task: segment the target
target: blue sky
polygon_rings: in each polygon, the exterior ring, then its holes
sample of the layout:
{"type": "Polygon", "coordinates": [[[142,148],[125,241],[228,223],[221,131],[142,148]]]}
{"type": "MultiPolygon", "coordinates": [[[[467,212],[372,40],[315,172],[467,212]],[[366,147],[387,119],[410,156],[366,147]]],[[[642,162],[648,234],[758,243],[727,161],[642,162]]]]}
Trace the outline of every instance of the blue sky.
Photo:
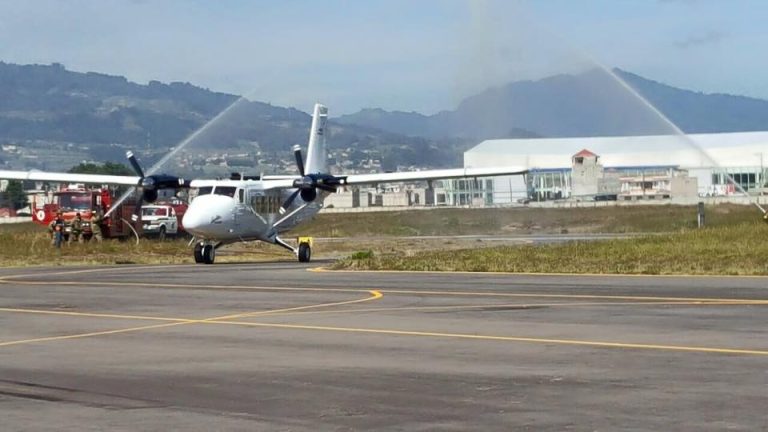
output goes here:
{"type": "Polygon", "coordinates": [[[743,0],[725,1],[687,0],[577,0],[501,1],[429,0],[303,1],[100,0],[38,1],[0,0],[0,61],[19,63],[62,63],[70,69],[124,75],[133,81],[186,81],[216,90],[248,95],[255,99],[308,110],[317,99],[329,105],[334,115],[371,107],[430,113],[454,107],[463,97],[488,87],[519,79],[535,79],[552,74],[584,70],[596,61],[677,86],[708,92],[725,92],[768,98],[765,70],[768,65],[768,2],[743,0]]]}

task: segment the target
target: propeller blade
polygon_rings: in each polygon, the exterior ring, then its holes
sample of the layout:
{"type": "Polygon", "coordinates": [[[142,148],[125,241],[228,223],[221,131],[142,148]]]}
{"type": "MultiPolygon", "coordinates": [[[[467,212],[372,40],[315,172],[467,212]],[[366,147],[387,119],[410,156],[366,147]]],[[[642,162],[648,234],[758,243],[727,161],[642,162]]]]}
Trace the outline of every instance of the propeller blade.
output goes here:
{"type": "Polygon", "coordinates": [[[132,151],[127,151],[126,153],[126,157],[136,173],[137,173],[139,177],[143,179],[145,175],[135,156],[132,151]]]}
{"type": "Polygon", "coordinates": [[[300,192],[300,190],[298,189],[290,195],[283,204],[279,210],[280,214],[284,214],[288,208],[292,205],[293,202],[300,192]]]}
{"type": "Polygon", "coordinates": [[[299,145],[295,145],[293,148],[294,154],[299,172],[301,176],[305,176],[303,159],[301,149],[299,145]]]}

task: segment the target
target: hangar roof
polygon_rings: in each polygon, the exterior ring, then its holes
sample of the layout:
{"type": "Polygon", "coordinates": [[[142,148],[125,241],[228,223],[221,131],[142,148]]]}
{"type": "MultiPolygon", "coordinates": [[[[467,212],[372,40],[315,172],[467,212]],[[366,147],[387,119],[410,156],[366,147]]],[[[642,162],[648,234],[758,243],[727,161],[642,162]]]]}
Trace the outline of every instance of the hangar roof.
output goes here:
{"type": "Polygon", "coordinates": [[[758,166],[763,153],[768,164],[768,132],[755,132],[718,133],[708,134],[601,137],[509,139],[486,140],[464,153],[465,166],[477,167],[506,164],[521,165],[530,168],[553,168],[570,167],[572,155],[584,149],[597,154],[605,167],[651,165],[678,165],[684,168],[697,168],[721,166],[758,166]]]}

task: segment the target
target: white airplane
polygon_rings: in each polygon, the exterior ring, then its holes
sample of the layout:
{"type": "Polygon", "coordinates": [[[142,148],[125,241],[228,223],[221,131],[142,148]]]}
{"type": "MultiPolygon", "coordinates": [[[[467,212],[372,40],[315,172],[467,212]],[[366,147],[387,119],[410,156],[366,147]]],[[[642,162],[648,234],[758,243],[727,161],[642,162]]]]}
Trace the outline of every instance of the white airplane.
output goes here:
{"type": "Polygon", "coordinates": [[[138,176],[121,176],[59,173],[35,171],[0,171],[0,178],[38,181],[125,185],[141,189],[141,201],[155,202],[160,188],[192,188],[194,197],[183,218],[183,227],[194,236],[194,258],[196,263],[214,264],[216,249],[225,244],[257,240],[279,245],[292,251],[302,263],[311,259],[311,244],[303,241],[296,248],[280,238],[281,234],[310,219],[322,209],[324,199],[340,187],[365,184],[369,185],[389,182],[422,181],[524,174],[527,170],[520,167],[492,168],[470,168],[367,174],[333,175],[329,172],[325,147],[325,136],[328,111],[324,105],[315,104],[305,165],[299,145],[293,147],[299,175],[270,176],[233,178],[228,180],[187,180],[165,174],[145,176],[133,153],[128,152],[127,157],[138,176]]]}

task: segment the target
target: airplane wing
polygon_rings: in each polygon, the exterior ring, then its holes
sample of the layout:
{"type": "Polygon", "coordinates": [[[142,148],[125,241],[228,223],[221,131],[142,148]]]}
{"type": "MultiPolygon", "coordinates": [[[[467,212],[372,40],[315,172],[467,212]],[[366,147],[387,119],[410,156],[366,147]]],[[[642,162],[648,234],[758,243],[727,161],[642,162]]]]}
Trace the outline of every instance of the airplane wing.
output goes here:
{"type": "Polygon", "coordinates": [[[265,176],[261,176],[261,180],[285,180],[289,179],[291,180],[296,179],[301,177],[297,175],[263,175],[265,176]]]}
{"type": "MultiPolygon", "coordinates": [[[[372,184],[394,182],[417,181],[499,176],[508,175],[519,175],[527,173],[529,169],[522,167],[504,167],[502,168],[465,168],[434,170],[417,171],[386,173],[339,175],[332,176],[340,180],[340,185],[349,185],[372,184]]],[[[262,184],[265,189],[277,189],[294,188],[293,180],[301,180],[301,176],[262,176],[262,184]]],[[[193,187],[203,185],[202,181],[197,180],[192,182],[193,187]]]]}
{"type": "Polygon", "coordinates": [[[12,171],[0,170],[0,179],[26,180],[35,181],[45,181],[67,183],[79,183],[102,184],[121,185],[136,186],[141,178],[134,176],[123,176],[90,174],[80,174],[53,172],[33,171],[12,171]]]}
{"type": "MultiPolygon", "coordinates": [[[[302,177],[296,176],[274,176],[279,178],[262,179],[261,184],[263,189],[281,189],[294,188],[293,184],[294,180],[298,180],[302,177]]],[[[219,186],[229,186],[238,187],[242,183],[238,180],[224,180],[202,179],[191,180],[190,187],[195,188],[219,186]]]]}
{"type": "Polygon", "coordinates": [[[425,180],[451,179],[473,177],[487,177],[507,175],[519,175],[527,173],[528,169],[523,167],[503,167],[501,168],[465,168],[434,170],[403,172],[364,174],[354,174],[345,176],[346,178],[345,184],[351,185],[358,184],[371,184],[391,182],[416,181],[425,180]]]}

